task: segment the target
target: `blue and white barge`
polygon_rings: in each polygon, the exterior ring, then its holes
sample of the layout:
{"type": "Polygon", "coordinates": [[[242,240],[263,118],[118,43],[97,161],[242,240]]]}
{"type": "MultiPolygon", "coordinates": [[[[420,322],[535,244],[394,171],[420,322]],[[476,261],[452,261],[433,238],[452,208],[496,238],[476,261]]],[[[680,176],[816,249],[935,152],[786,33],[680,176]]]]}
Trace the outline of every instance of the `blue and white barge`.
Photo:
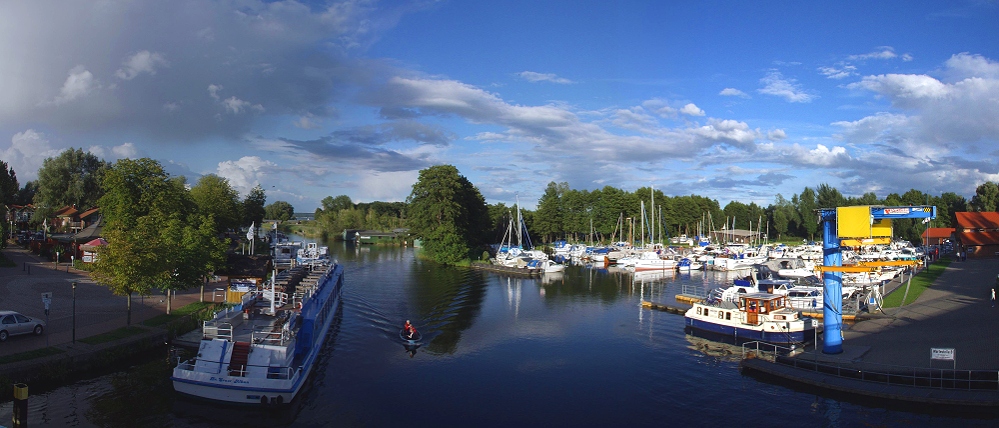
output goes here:
{"type": "Polygon", "coordinates": [[[204,323],[197,355],[192,359],[178,363],[170,377],[177,392],[190,396],[224,402],[248,404],[277,404],[290,403],[301,390],[315,365],[338,308],[343,284],[343,268],[334,262],[323,265],[301,266],[301,280],[286,293],[251,291],[236,309],[218,313],[213,320],[204,323]]]}

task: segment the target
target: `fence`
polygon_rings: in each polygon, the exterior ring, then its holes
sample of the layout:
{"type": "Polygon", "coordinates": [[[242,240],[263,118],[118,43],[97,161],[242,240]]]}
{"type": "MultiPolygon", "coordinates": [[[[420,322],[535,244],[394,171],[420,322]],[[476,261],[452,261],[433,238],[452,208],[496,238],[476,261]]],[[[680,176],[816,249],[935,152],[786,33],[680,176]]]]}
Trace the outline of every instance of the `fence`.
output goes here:
{"type": "Polygon", "coordinates": [[[757,341],[745,343],[742,347],[743,359],[749,357],[762,358],[775,363],[834,376],[883,384],[957,390],[990,390],[999,391],[999,371],[989,370],[966,370],[923,368],[875,363],[854,364],[850,363],[838,363],[834,361],[822,361],[802,357],[799,350],[757,341]]]}

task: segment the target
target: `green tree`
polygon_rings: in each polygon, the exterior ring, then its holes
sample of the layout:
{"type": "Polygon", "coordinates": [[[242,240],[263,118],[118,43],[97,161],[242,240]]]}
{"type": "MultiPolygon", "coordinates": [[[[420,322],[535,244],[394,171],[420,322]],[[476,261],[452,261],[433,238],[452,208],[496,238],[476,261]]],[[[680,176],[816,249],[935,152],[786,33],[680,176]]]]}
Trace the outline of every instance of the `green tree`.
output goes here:
{"type": "Polygon", "coordinates": [[[801,194],[796,196],[792,201],[796,206],[800,227],[800,231],[811,240],[813,240],[818,229],[817,216],[816,209],[819,208],[817,204],[815,191],[809,187],[805,187],[801,194]]]}
{"type": "Polygon", "coordinates": [[[846,205],[846,198],[836,189],[830,185],[822,182],[816,189],[816,199],[818,208],[834,208],[846,205]]]}
{"type": "Polygon", "coordinates": [[[275,219],[283,222],[289,220],[294,217],[294,209],[292,205],[285,201],[277,201],[264,207],[266,219],[275,219]]]}
{"type": "Polygon", "coordinates": [[[14,204],[20,187],[14,169],[5,162],[0,159],[0,205],[9,205],[14,204]]]}
{"type": "Polygon", "coordinates": [[[36,216],[46,216],[56,209],[66,206],[73,205],[82,210],[97,206],[97,201],[102,196],[101,175],[107,164],[96,156],[81,149],[67,149],[54,158],[46,158],[38,172],[38,188],[33,201],[40,209],[36,211],[36,216]]]}
{"type": "Polygon", "coordinates": [[[423,240],[423,248],[428,257],[438,262],[446,264],[456,264],[469,258],[470,251],[485,243],[486,235],[490,229],[488,208],[479,190],[452,165],[439,165],[420,170],[418,181],[413,185],[413,189],[407,200],[409,207],[408,222],[413,235],[423,240]]]}
{"type": "Polygon", "coordinates": [[[558,184],[553,181],[547,185],[545,192],[538,201],[537,208],[537,220],[534,226],[534,230],[537,235],[542,238],[544,242],[551,242],[558,237],[562,236],[565,230],[564,222],[565,220],[565,213],[562,201],[562,196],[568,189],[568,183],[564,182],[558,184]]]}
{"type": "Polygon", "coordinates": [[[266,196],[264,191],[258,183],[247,195],[243,201],[242,214],[243,212],[243,224],[252,224],[261,225],[266,214],[265,210],[266,196]]]}
{"type": "Polygon", "coordinates": [[[122,159],[107,170],[102,179],[104,194],[98,201],[105,220],[103,232],[108,244],[99,248],[91,275],[96,282],[109,288],[114,294],[127,296],[128,311],[127,324],[131,322],[131,298],[133,293],[148,295],[152,289],[177,290],[200,285],[204,276],[222,265],[226,244],[215,236],[215,225],[211,218],[200,215],[197,211],[197,206],[184,186],[184,180],[171,178],[156,161],[145,158],[137,160],[122,159]]]}
{"type": "Polygon", "coordinates": [[[18,191],[13,204],[20,205],[24,206],[32,203],[36,194],[38,189],[38,185],[37,181],[29,181],[18,191]]]}
{"type": "MultiPolygon", "coordinates": [[[[220,234],[231,229],[239,229],[243,220],[243,205],[239,199],[238,192],[231,187],[228,180],[212,173],[201,177],[198,181],[190,190],[190,194],[202,215],[213,218],[216,225],[216,233],[220,234]]],[[[259,222],[255,226],[262,226],[259,222]]]]}
{"type": "Polygon", "coordinates": [[[974,211],[983,212],[992,212],[997,211],[997,207],[999,207],[999,184],[989,181],[979,185],[976,189],[976,194],[972,198],[969,205],[974,211]]]}
{"type": "Polygon", "coordinates": [[[345,195],[339,195],[335,197],[328,196],[321,201],[322,207],[323,210],[329,212],[336,213],[346,209],[353,208],[354,204],[349,196],[345,195]]]}

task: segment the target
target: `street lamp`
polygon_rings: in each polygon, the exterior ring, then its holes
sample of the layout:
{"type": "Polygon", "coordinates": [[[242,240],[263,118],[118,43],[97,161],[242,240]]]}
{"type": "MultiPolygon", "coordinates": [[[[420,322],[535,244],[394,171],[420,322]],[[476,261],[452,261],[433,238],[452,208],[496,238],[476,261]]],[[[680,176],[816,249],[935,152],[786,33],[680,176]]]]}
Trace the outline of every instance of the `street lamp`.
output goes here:
{"type": "Polygon", "coordinates": [[[72,284],[72,297],[73,301],[72,310],[72,344],[75,345],[76,333],[76,291],[77,283],[75,280],[72,284]]]}

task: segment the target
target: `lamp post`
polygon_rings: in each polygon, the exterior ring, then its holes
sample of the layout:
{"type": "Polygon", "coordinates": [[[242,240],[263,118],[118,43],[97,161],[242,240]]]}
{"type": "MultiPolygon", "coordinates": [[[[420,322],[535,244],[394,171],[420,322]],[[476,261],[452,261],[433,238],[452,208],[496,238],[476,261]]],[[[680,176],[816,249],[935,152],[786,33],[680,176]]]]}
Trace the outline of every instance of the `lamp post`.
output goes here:
{"type": "Polygon", "coordinates": [[[76,289],[77,283],[75,280],[72,284],[72,297],[73,301],[72,310],[72,344],[75,345],[76,333],[76,289]]]}

